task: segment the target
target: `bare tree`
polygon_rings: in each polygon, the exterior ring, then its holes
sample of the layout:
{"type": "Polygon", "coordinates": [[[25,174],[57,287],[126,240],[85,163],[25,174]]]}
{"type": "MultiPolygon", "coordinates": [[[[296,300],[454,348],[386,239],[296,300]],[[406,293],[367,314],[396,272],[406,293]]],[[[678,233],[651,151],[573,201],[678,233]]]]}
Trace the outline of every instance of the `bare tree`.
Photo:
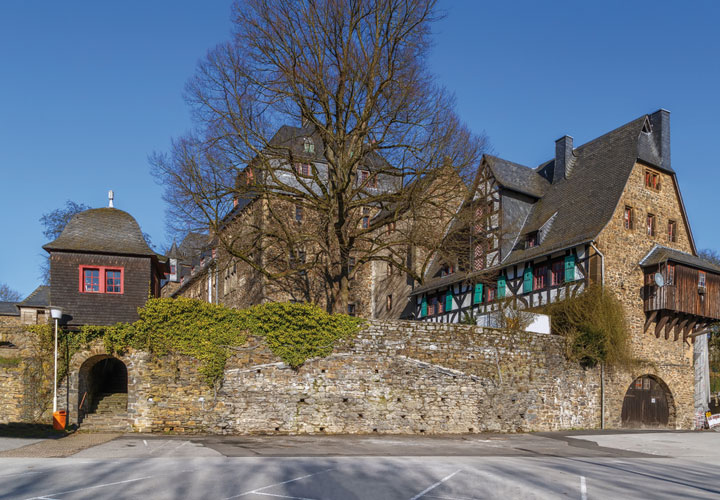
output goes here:
{"type": "Polygon", "coordinates": [[[5,283],[0,283],[0,301],[11,302],[16,302],[20,301],[21,297],[19,292],[11,288],[5,283]]]}
{"type": "Polygon", "coordinates": [[[307,279],[309,273],[322,280],[328,311],[344,311],[352,275],[373,261],[382,261],[419,279],[433,257],[458,241],[449,224],[469,195],[467,185],[485,147],[485,139],[472,134],[458,119],[451,94],[438,84],[426,66],[433,23],[441,17],[434,0],[248,0],[234,5],[234,37],[210,51],[186,89],[196,125],[195,131],[173,141],[170,152],[151,156],[155,177],[165,186],[171,226],[183,230],[210,229],[227,254],[248,264],[267,280],[307,279]],[[285,124],[299,124],[311,146],[299,149],[296,143],[279,140],[275,133],[285,124]],[[234,201],[253,200],[237,220],[243,232],[224,230],[234,201]],[[308,223],[290,224],[295,206],[307,217],[308,223]],[[414,259],[408,259],[409,248],[415,248],[414,259]]]}

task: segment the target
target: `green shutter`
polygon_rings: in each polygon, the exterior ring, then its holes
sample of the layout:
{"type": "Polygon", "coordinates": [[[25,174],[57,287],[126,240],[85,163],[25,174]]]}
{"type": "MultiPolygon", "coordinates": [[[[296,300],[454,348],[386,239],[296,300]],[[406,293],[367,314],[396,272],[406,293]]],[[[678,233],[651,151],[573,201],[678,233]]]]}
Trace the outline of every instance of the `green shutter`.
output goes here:
{"type": "Polygon", "coordinates": [[[427,296],[424,295],[422,298],[421,308],[421,312],[420,317],[426,317],[427,315],[427,308],[428,310],[427,301],[427,296]]]}
{"type": "Polygon", "coordinates": [[[474,289],[474,293],[473,302],[474,304],[478,304],[482,302],[483,283],[476,283],[474,289]]]}
{"type": "Polygon", "coordinates": [[[570,255],[565,257],[565,273],[564,271],[565,278],[565,282],[570,282],[575,280],[575,255],[570,255]]]}
{"type": "Polygon", "coordinates": [[[497,284],[497,298],[500,299],[505,298],[506,288],[506,277],[501,275],[498,279],[497,284]]]}
{"type": "Polygon", "coordinates": [[[523,291],[525,293],[531,292],[533,289],[533,274],[532,267],[527,267],[524,272],[523,291]]]}
{"type": "Polygon", "coordinates": [[[453,304],[452,289],[450,289],[446,292],[445,303],[445,311],[449,311],[453,309],[453,304]]]}

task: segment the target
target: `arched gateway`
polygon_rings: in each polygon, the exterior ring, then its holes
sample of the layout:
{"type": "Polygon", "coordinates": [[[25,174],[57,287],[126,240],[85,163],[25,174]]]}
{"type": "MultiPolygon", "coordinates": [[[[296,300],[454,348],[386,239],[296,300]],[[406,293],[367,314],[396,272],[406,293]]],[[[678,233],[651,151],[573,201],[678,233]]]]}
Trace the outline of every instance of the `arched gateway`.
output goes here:
{"type": "Polygon", "coordinates": [[[650,375],[643,375],[632,382],[625,395],[623,403],[621,418],[623,427],[665,427],[674,422],[675,410],[672,395],[666,384],[656,376],[650,375]]]}
{"type": "Polygon", "coordinates": [[[127,423],[128,381],[127,367],[124,362],[117,358],[106,354],[98,354],[85,360],[80,367],[77,374],[77,408],[78,422],[84,428],[112,429],[125,427],[127,423]]]}

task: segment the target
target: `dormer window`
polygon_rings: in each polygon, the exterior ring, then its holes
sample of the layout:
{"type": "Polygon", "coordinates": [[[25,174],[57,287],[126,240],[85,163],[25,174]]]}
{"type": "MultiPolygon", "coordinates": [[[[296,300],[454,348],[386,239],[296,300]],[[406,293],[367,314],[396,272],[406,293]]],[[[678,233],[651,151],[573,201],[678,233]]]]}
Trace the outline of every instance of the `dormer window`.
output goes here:
{"type": "Polygon", "coordinates": [[[360,169],[358,172],[358,178],[360,185],[365,185],[370,188],[377,188],[377,176],[370,177],[370,170],[360,169]]]}
{"type": "Polygon", "coordinates": [[[440,272],[440,276],[442,277],[450,275],[454,273],[455,269],[453,265],[451,265],[445,264],[447,265],[443,265],[440,272]]]}
{"type": "Polygon", "coordinates": [[[646,134],[650,134],[652,131],[652,126],[650,120],[646,118],[646,119],[642,128],[642,132],[646,134]]]}
{"type": "Polygon", "coordinates": [[[528,234],[526,240],[526,248],[532,248],[538,246],[538,233],[539,232],[535,231],[528,234]]]}
{"type": "Polygon", "coordinates": [[[304,152],[307,153],[313,154],[315,152],[314,143],[312,139],[310,138],[305,138],[303,142],[304,148],[304,152]]]}

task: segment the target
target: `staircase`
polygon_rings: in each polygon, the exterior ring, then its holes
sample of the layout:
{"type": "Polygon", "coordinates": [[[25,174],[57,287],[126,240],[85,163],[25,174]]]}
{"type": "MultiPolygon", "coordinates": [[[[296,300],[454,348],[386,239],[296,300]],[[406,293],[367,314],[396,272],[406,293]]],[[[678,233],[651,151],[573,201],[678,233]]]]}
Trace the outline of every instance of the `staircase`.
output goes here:
{"type": "Polygon", "coordinates": [[[92,406],[80,425],[81,430],[94,432],[107,431],[126,432],[129,428],[127,410],[127,393],[106,393],[99,395],[96,403],[92,406]]]}

